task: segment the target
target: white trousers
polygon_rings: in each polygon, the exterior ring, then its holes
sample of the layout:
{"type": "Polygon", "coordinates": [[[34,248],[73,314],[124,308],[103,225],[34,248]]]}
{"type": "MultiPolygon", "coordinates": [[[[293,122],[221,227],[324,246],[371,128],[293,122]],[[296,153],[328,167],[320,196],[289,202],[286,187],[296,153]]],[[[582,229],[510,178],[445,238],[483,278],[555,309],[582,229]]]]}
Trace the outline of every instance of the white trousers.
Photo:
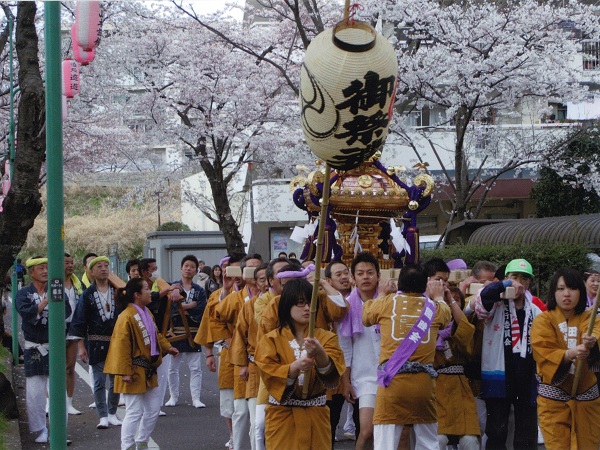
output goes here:
{"type": "Polygon", "coordinates": [[[257,398],[250,398],[247,400],[248,404],[250,423],[250,441],[252,450],[256,450],[256,437],[255,428],[256,414],[257,398]]]}
{"type": "Polygon", "coordinates": [[[48,383],[49,377],[44,375],[35,375],[37,376],[26,377],[26,402],[29,427],[29,432],[39,432],[46,428],[46,411],[45,411],[48,387],[48,383]]]}
{"type": "Polygon", "coordinates": [[[246,450],[250,448],[249,436],[250,434],[250,417],[248,403],[244,397],[240,399],[234,399],[234,411],[232,417],[232,424],[234,449],[239,450],[246,450]]]}
{"type": "Polygon", "coordinates": [[[126,450],[136,445],[136,442],[148,442],[151,434],[155,427],[162,403],[160,395],[160,388],[148,388],[145,394],[123,394],[126,411],[121,427],[121,449],[126,450]]]}
{"type": "MultiPolygon", "coordinates": [[[[459,438],[459,446],[460,450],[478,450],[480,447],[480,441],[478,436],[472,435],[464,435],[459,438]]],[[[438,435],[439,446],[440,450],[446,450],[449,440],[446,435],[438,435]]]]}
{"type": "Polygon", "coordinates": [[[169,353],[168,355],[163,356],[161,365],[157,369],[158,387],[161,405],[163,404],[168,383],[168,373],[170,364],[172,357],[169,353]]]}
{"type": "Polygon", "coordinates": [[[234,389],[220,389],[220,415],[225,418],[231,419],[233,415],[234,411],[234,389]]]}
{"type": "MultiPolygon", "coordinates": [[[[404,425],[388,424],[374,424],[374,448],[378,450],[397,450],[404,425]]],[[[437,433],[437,422],[430,424],[414,424],[413,427],[416,439],[414,450],[431,450],[439,448],[437,433]]]]}
{"type": "Polygon", "coordinates": [[[255,416],[255,450],[266,450],[265,445],[265,422],[266,404],[256,405],[255,416]]]}
{"type": "Polygon", "coordinates": [[[356,433],[355,432],[355,426],[353,418],[353,406],[351,403],[345,402],[345,407],[342,411],[346,411],[346,419],[343,428],[344,432],[356,433]]]}
{"type": "Polygon", "coordinates": [[[479,422],[481,435],[480,444],[480,450],[484,450],[486,445],[487,437],[485,433],[487,418],[487,410],[485,400],[479,398],[475,398],[476,403],[479,422]]]}
{"type": "Polygon", "coordinates": [[[168,382],[170,397],[176,401],[179,399],[179,384],[180,380],[179,373],[180,365],[182,361],[186,362],[190,370],[190,389],[192,401],[196,400],[200,400],[201,395],[202,377],[202,362],[201,358],[202,354],[199,352],[181,352],[178,356],[170,358],[170,361],[168,373],[168,382]]]}

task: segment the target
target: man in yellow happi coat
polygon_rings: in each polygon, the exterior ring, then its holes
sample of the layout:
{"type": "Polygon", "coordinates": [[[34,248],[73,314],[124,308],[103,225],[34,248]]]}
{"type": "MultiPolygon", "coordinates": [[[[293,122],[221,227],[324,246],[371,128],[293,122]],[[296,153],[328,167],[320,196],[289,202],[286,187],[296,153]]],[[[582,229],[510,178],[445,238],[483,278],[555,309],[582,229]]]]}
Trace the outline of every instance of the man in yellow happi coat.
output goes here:
{"type": "MultiPolygon", "coordinates": [[[[235,277],[236,290],[227,296],[221,295],[221,300],[215,308],[215,316],[216,320],[214,324],[218,337],[225,340],[226,345],[229,349],[227,355],[227,363],[233,366],[231,358],[231,346],[238,317],[244,304],[259,293],[254,278],[235,277]]],[[[241,366],[234,366],[234,388],[233,395],[234,411],[232,417],[233,448],[247,448],[250,443],[250,413],[246,396],[246,380],[240,376],[241,366]]],[[[243,272],[246,267],[253,268],[258,267],[262,262],[262,257],[257,254],[251,254],[244,257],[240,262],[240,267],[243,272]]]]}
{"type": "MultiPolygon", "coordinates": [[[[209,298],[197,333],[193,341],[203,346],[206,348],[206,364],[209,370],[213,372],[217,370],[216,357],[214,351],[214,344],[220,341],[224,342],[227,336],[221,333],[221,327],[217,319],[216,312],[216,308],[222,298],[224,298],[230,293],[235,291],[234,282],[233,278],[225,276],[226,269],[230,264],[239,266],[241,257],[234,257],[231,263],[232,258],[228,256],[221,260],[220,265],[223,271],[223,279],[224,285],[212,293],[209,298]]],[[[230,438],[226,445],[233,448],[232,427],[231,418],[233,414],[233,410],[234,366],[228,362],[228,349],[224,346],[219,346],[220,350],[220,363],[218,366],[218,381],[220,397],[220,414],[224,418],[230,433],[230,438]]]]}
{"type": "Polygon", "coordinates": [[[377,390],[374,420],[374,448],[378,450],[397,450],[404,425],[412,424],[416,434],[417,448],[433,449],[438,447],[436,402],[435,397],[435,373],[433,366],[437,334],[439,330],[445,328],[451,319],[450,309],[444,300],[444,285],[442,280],[432,280],[428,282],[424,269],[420,265],[408,264],[401,271],[399,279],[400,292],[365,302],[363,306],[363,324],[368,327],[379,323],[381,336],[380,368],[383,369],[401,343],[408,339],[418,345],[393,377],[386,388],[380,383],[377,390]],[[421,294],[426,290],[433,301],[432,312],[428,318],[430,325],[423,328],[425,333],[421,340],[413,340],[414,326],[422,324],[425,306],[430,300],[421,294]]]}
{"type": "MultiPolygon", "coordinates": [[[[280,281],[276,276],[280,269],[286,266],[291,262],[284,258],[278,258],[270,261],[266,270],[266,275],[269,288],[267,292],[259,296],[254,303],[254,317],[257,328],[256,335],[256,342],[258,343],[265,333],[262,327],[262,319],[264,310],[269,306],[273,299],[281,294],[282,289],[282,285],[280,281]]],[[[268,393],[262,380],[259,376],[259,386],[257,394],[257,402],[255,416],[255,450],[265,450],[264,436],[265,424],[265,411],[268,401],[268,393]]]]}
{"type": "Polygon", "coordinates": [[[239,366],[239,377],[246,381],[245,398],[248,404],[248,409],[250,416],[250,437],[252,450],[256,448],[255,416],[259,383],[259,378],[258,370],[254,361],[257,344],[257,336],[258,326],[254,317],[254,305],[259,295],[266,292],[268,285],[265,272],[268,265],[264,262],[254,270],[254,281],[259,290],[258,295],[253,297],[245,302],[238,316],[230,351],[230,360],[234,365],[239,366]]]}

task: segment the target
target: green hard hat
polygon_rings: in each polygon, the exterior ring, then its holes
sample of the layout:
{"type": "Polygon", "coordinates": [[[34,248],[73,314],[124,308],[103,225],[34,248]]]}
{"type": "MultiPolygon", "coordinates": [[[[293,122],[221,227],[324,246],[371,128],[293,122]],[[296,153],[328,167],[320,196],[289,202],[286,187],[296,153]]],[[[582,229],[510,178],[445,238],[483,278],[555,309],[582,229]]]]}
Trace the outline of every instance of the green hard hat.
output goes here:
{"type": "Polygon", "coordinates": [[[534,276],[531,264],[527,260],[523,259],[514,259],[509,262],[506,267],[505,271],[505,275],[515,272],[520,273],[526,273],[532,277],[534,276]]]}

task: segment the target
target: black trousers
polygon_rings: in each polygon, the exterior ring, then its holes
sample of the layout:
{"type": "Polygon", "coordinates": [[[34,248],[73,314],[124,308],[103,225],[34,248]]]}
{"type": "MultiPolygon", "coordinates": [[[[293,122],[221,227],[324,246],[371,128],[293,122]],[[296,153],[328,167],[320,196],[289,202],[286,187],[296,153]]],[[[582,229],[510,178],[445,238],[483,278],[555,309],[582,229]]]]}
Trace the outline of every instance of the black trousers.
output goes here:
{"type": "Polygon", "coordinates": [[[537,450],[537,406],[531,405],[529,400],[495,398],[493,399],[486,399],[487,417],[486,430],[487,440],[486,449],[495,450],[505,450],[508,431],[508,425],[511,406],[514,406],[515,430],[513,444],[514,450],[537,450]]]}
{"type": "Polygon", "coordinates": [[[340,419],[342,408],[343,408],[345,399],[343,395],[339,394],[334,394],[336,395],[332,395],[332,400],[327,400],[327,405],[330,410],[330,422],[332,438],[332,443],[331,448],[333,450],[334,446],[336,432],[340,419]]]}

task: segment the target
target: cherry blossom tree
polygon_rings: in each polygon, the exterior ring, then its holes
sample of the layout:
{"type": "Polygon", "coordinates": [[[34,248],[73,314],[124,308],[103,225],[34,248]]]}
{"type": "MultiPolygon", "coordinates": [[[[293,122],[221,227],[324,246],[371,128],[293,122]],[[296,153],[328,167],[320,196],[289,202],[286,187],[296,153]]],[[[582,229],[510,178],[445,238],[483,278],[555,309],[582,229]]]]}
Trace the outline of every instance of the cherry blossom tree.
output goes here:
{"type": "MultiPolygon", "coordinates": [[[[187,156],[182,165],[205,174],[208,184],[205,190],[193,194],[204,215],[219,225],[224,234],[229,252],[239,253],[244,251],[244,245],[232,207],[232,182],[250,163],[263,175],[277,173],[280,167],[289,166],[292,158],[299,162],[305,162],[310,153],[300,147],[301,137],[298,125],[293,123],[297,106],[295,95],[277,71],[271,66],[224,42],[186,15],[169,13],[162,10],[143,11],[143,21],[138,9],[127,25],[103,39],[102,45],[112,63],[100,59],[94,62],[88,75],[90,79],[97,80],[98,98],[127,96],[117,113],[123,119],[138,117],[145,122],[145,132],[139,134],[138,146],[142,143],[146,146],[176,144],[187,156]]],[[[253,35],[253,30],[244,29],[241,24],[224,20],[220,25],[231,35],[253,35]]],[[[80,118],[88,102],[95,117],[116,107],[80,99],[80,118]]],[[[94,121],[106,131],[106,123],[94,121]]]]}
{"type": "MultiPolygon", "coordinates": [[[[391,134],[385,147],[384,158],[393,159],[412,152],[414,162],[428,161],[442,169],[446,176],[439,181],[449,185],[453,193],[451,209],[448,213],[448,225],[458,220],[477,217],[486,197],[473,207],[470,202],[476,190],[484,189],[486,194],[500,175],[528,165],[534,165],[563,148],[587,130],[572,123],[571,129],[537,125],[552,114],[549,104],[581,100],[586,92],[577,58],[581,53],[581,39],[598,39],[597,7],[566,1],[561,5],[543,4],[530,0],[515,2],[439,2],[428,0],[367,0],[354,9],[358,17],[375,25],[379,20],[383,25],[383,32],[396,46],[400,69],[396,108],[391,134]],[[414,127],[414,116],[422,118],[427,114],[429,121],[419,128],[414,127]]],[[[334,2],[287,0],[258,0],[250,18],[268,21],[277,39],[261,41],[236,40],[208,22],[201,24],[226,41],[256,58],[260,57],[282,73],[290,86],[296,93],[298,66],[282,64],[283,55],[293,55],[292,60],[301,62],[303,51],[316,34],[340,18],[340,5],[334,2]]],[[[193,17],[193,8],[184,2],[173,0],[175,5],[193,17]]]]}
{"type": "MultiPolygon", "coordinates": [[[[17,8],[16,23],[14,39],[18,65],[18,83],[20,90],[17,118],[18,141],[16,147],[16,158],[11,188],[3,204],[3,211],[0,215],[0,274],[5,274],[11,265],[26,239],[27,235],[42,207],[41,196],[39,190],[42,167],[45,157],[45,91],[40,69],[38,38],[36,27],[36,16],[37,8],[35,2],[19,2],[17,8]]],[[[4,6],[5,18],[13,14],[4,6]]],[[[8,128],[7,122],[3,122],[3,130],[8,128]]],[[[8,119],[5,114],[2,119],[8,119]]]]}
{"type": "Polygon", "coordinates": [[[598,40],[599,30],[594,7],[571,2],[559,7],[528,0],[520,2],[474,2],[445,5],[425,0],[416,1],[368,2],[365,8],[382,15],[383,20],[394,24],[392,38],[396,44],[400,66],[397,106],[399,114],[394,130],[405,146],[414,150],[418,159],[435,158],[446,174],[444,182],[453,190],[452,210],[448,212],[448,225],[465,218],[476,218],[485,200],[485,195],[474,209],[470,208],[471,199],[476,190],[482,188],[487,192],[501,174],[529,164],[536,164],[584,133],[586,128],[571,130],[555,127],[536,126],[552,113],[548,104],[582,100],[587,90],[582,81],[581,65],[577,63],[582,38],[598,40]],[[423,114],[428,107],[441,112],[418,131],[406,125],[412,113],[423,114]],[[453,145],[445,149],[436,136],[447,130],[453,131],[453,145]]]}

